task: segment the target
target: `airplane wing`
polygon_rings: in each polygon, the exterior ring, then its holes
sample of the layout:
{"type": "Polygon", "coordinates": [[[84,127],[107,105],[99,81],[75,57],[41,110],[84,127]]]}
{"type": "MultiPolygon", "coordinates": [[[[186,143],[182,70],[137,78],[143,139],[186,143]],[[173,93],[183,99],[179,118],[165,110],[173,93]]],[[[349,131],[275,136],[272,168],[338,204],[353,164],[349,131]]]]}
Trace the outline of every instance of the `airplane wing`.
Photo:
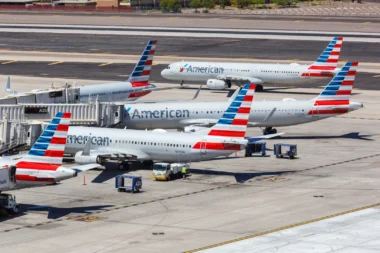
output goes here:
{"type": "Polygon", "coordinates": [[[275,134],[272,134],[260,136],[252,137],[247,137],[249,144],[250,143],[256,142],[264,139],[269,139],[285,134],[283,133],[279,133],[275,134]]]}
{"type": "Polygon", "coordinates": [[[96,168],[102,165],[95,163],[90,163],[92,164],[78,165],[69,167],[65,167],[71,169],[79,173],[85,171],[96,168]]]}
{"type": "MultiPolygon", "coordinates": [[[[179,100],[164,100],[160,101],[156,100],[136,100],[134,101],[128,101],[123,103],[126,104],[135,104],[148,103],[152,103],[169,102],[176,102],[179,100]]],[[[150,90],[155,91],[172,89],[179,88],[179,89],[184,88],[181,86],[178,86],[176,87],[155,88],[147,89],[145,90],[150,90]]],[[[201,84],[194,96],[194,97],[188,100],[180,100],[184,102],[186,101],[190,101],[195,100],[198,96],[200,92],[203,85],[204,84],[201,84]]]]}
{"type": "Polygon", "coordinates": [[[216,124],[218,120],[216,119],[184,119],[179,121],[179,124],[183,126],[197,126],[206,127],[210,127],[216,124]]]}
{"type": "Polygon", "coordinates": [[[253,83],[256,84],[260,84],[265,83],[262,80],[257,78],[244,76],[228,75],[220,75],[216,77],[218,78],[216,79],[225,80],[238,81],[246,83],[247,82],[253,83]]]}
{"type": "Polygon", "coordinates": [[[93,156],[97,156],[104,159],[111,160],[118,160],[122,159],[133,160],[151,160],[150,156],[144,152],[134,149],[119,148],[121,149],[115,148],[109,148],[99,147],[101,148],[92,149],[89,151],[89,155],[93,156]]]}

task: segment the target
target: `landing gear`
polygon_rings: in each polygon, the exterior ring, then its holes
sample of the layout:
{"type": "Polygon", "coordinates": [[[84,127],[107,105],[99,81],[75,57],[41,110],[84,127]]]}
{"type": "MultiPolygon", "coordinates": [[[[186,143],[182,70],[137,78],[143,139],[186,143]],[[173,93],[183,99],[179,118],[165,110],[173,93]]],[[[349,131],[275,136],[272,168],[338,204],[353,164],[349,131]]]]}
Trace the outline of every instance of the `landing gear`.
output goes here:
{"type": "Polygon", "coordinates": [[[266,127],[263,131],[263,135],[275,134],[277,133],[277,129],[270,127],[266,127]]]}
{"type": "Polygon", "coordinates": [[[263,91],[263,86],[259,84],[257,85],[256,86],[255,92],[256,90],[256,92],[260,92],[263,91]]]}
{"type": "Polygon", "coordinates": [[[230,88],[231,88],[232,85],[231,80],[227,80],[225,81],[229,89],[230,88]]]}
{"type": "Polygon", "coordinates": [[[183,80],[182,80],[180,84],[182,89],[184,82],[183,80]]]}

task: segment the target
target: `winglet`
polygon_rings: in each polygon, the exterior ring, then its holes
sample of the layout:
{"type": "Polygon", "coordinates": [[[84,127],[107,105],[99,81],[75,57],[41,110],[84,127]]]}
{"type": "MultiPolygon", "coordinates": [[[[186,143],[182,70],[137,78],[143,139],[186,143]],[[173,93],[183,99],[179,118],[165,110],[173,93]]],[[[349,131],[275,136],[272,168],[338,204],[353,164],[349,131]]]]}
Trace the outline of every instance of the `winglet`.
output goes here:
{"type": "Polygon", "coordinates": [[[10,93],[16,93],[10,89],[10,76],[8,76],[5,88],[5,92],[10,93]]]}

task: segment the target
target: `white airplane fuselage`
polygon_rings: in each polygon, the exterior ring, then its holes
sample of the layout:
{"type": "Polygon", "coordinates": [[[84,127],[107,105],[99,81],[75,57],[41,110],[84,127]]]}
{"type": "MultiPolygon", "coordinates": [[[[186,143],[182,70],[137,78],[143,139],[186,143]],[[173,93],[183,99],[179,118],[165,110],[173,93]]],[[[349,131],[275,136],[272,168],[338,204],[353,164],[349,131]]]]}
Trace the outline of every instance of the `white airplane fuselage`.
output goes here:
{"type": "MultiPolygon", "coordinates": [[[[172,102],[148,104],[129,104],[125,105],[126,111],[126,117],[124,123],[128,128],[141,129],[153,129],[157,128],[168,129],[176,128],[181,129],[185,126],[194,125],[201,125],[194,122],[211,122],[216,123],[228,106],[230,102],[188,102],[186,103],[172,102]]],[[[336,115],[326,114],[322,114],[313,111],[314,104],[314,100],[297,100],[267,101],[253,101],[253,108],[250,113],[248,126],[263,127],[274,127],[296,125],[315,121],[327,118],[336,115]],[[272,113],[272,116],[267,116],[272,113]]],[[[354,102],[350,102],[350,106],[349,111],[361,108],[363,104],[354,102]]]]}
{"type": "Polygon", "coordinates": [[[157,86],[150,84],[143,84],[134,88],[130,82],[120,82],[116,83],[111,83],[101,84],[82,86],[80,88],[80,103],[87,103],[91,99],[93,100],[97,99],[101,102],[122,101],[132,101],[137,99],[150,93],[152,88],[153,90],[157,86]]]}
{"type": "Polygon", "coordinates": [[[311,73],[310,74],[309,65],[289,64],[266,64],[244,63],[214,62],[177,62],[171,64],[160,73],[166,79],[178,81],[200,81],[204,82],[210,79],[218,79],[222,80],[229,76],[254,78],[259,79],[265,83],[272,84],[286,84],[303,83],[316,78],[330,78],[336,74],[340,69],[336,69],[333,71],[325,71],[320,76],[316,76],[311,73]]]}
{"type": "Polygon", "coordinates": [[[90,127],[70,127],[65,150],[65,154],[71,154],[73,155],[79,151],[83,150],[87,139],[91,134],[91,148],[100,148],[111,153],[133,153],[138,155],[137,160],[156,160],[170,162],[192,162],[211,159],[220,156],[227,156],[237,151],[245,148],[247,140],[242,139],[238,140],[233,138],[213,137],[207,136],[207,133],[201,132],[194,133],[172,132],[157,132],[136,130],[118,129],[110,129],[90,127]],[[211,150],[205,148],[212,143],[222,143],[220,142],[228,143],[230,149],[232,145],[235,150],[211,150]]]}

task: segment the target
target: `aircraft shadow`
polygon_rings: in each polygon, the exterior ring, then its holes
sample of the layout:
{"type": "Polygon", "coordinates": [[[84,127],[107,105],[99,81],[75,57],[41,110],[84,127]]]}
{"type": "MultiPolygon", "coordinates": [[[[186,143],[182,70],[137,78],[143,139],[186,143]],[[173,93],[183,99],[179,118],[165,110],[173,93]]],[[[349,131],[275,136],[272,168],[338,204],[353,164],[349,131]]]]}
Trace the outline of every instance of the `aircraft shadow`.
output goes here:
{"type": "Polygon", "coordinates": [[[295,172],[297,172],[293,170],[285,171],[263,172],[252,173],[250,172],[238,172],[218,171],[214,170],[194,169],[189,169],[189,170],[192,174],[209,175],[215,175],[230,176],[234,176],[236,181],[239,183],[243,183],[255,177],[264,176],[275,176],[282,175],[282,174],[295,172]]]}
{"type": "Polygon", "coordinates": [[[317,139],[351,139],[358,140],[371,141],[375,141],[374,139],[368,138],[374,136],[377,134],[362,135],[361,136],[359,132],[352,132],[347,134],[332,136],[281,136],[281,140],[290,140],[317,139]]]}
{"type": "Polygon", "coordinates": [[[57,219],[72,213],[78,214],[91,214],[92,212],[101,210],[105,208],[113,207],[113,205],[108,205],[86,206],[80,207],[64,208],[60,208],[48,206],[33,205],[25,204],[21,204],[21,205],[23,212],[34,211],[44,211],[48,212],[48,219],[57,219]]]}
{"type": "Polygon", "coordinates": [[[149,167],[144,166],[141,162],[137,161],[136,162],[132,161],[129,168],[125,170],[119,170],[118,167],[118,163],[112,162],[107,162],[103,165],[107,168],[103,169],[92,169],[97,171],[101,171],[99,175],[94,179],[90,182],[95,183],[103,183],[111,179],[114,179],[116,176],[121,175],[135,171],[140,170],[148,169],[152,169],[151,167],[147,168],[149,167]]]}

